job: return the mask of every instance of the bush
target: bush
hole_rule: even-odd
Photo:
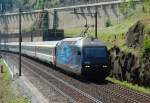
[[[143,2],[143,12],[146,13],[150,13],[150,0],[143,0],[144,4]]]
[[[145,55],[149,55],[150,53],[150,39],[146,39],[144,42],[144,48],[143,46],[144,49],[143,54]]]
[[[107,19],[105,26],[108,27],[112,26],[110,19]]]
[[[123,4],[122,2],[119,6],[119,9],[124,16],[127,17],[130,12],[130,9],[135,9],[135,1],[133,0],[128,0],[128,2],[125,2],[127,0],[120,0],[124,2]]]

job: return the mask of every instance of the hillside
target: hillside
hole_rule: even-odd
[[[134,13],[130,15],[124,20],[120,23],[116,25],[106,28],[99,30],[99,39],[100,39],[106,43],[110,49],[112,69],[111,76],[119,80],[122,80],[146,86],[150,86],[150,83],[147,81],[150,81],[150,11],[150,5],[148,8],[146,5],[146,10],[148,10],[149,11],[145,11],[143,8],[138,10]]]
[[[45,2],[44,5],[44,7],[49,8],[54,7],[52,6],[58,5],[56,4],[60,1],[58,0],[0,0],[0,4],[2,5],[2,8],[0,8],[0,11],[6,11],[4,10],[8,11],[15,10],[18,8],[21,8],[25,10],[38,9],[42,9],[43,5],[43,2]]]
[[[149,0],[145,0],[145,2],[141,5],[144,5],[133,13],[126,16],[125,19],[118,23],[117,24],[109,25],[109,27],[101,28],[98,29],[98,38],[102,41],[108,46],[110,54],[111,60],[111,64],[112,68],[110,76],[119,80],[134,83],[139,85],[150,86],[150,37],[150,2]],[[76,34],[80,34],[81,30],[66,30],[65,33],[66,36],[76,36]],[[94,35],[94,30],[89,30],[90,36]]]

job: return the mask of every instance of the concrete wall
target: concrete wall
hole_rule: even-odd
[[[92,25],[96,24],[95,23],[95,19],[94,14],[97,9],[98,15],[98,27],[104,27],[106,23],[106,22],[109,18],[112,23],[116,23],[120,21],[123,17],[123,16],[120,12],[118,8],[118,5],[107,5],[105,6],[92,7],[84,8],[73,9],[65,10],[58,10],[58,20],[59,18],[58,24],[59,24],[58,28],[63,29],[76,29],[83,28],[83,27],[86,23],[86,18],[87,20],[87,24]],[[82,14],[71,14],[73,13],[84,13]],[[52,18],[51,16],[50,18]],[[88,13],[90,14],[87,14]]]
[[[83,29],[85,24],[86,24],[86,18],[87,20],[87,24],[90,25],[94,25],[95,23],[95,21],[94,14],[86,14],[89,13],[95,13],[96,10],[98,13],[98,28],[105,27],[106,22],[109,18],[112,24],[117,23],[119,23],[124,17],[122,13],[120,12],[119,8],[120,2],[112,2],[108,3],[107,1],[107,4],[103,3],[101,3],[94,5],[81,5],[77,6],[67,7],[58,8],[48,9],[49,15],[49,28],[51,29],[55,27],[59,29],[65,29],[63,30],[72,29]],[[19,30],[19,17],[18,13],[8,13],[4,16],[0,16],[0,29],[1,33],[6,32],[12,33],[13,32],[18,32]],[[22,30],[24,31],[29,30],[34,26],[39,25],[38,23],[40,19],[40,16],[41,10],[34,10],[36,11],[23,12],[21,16],[22,20]],[[131,10],[131,12],[133,11],[141,5],[140,2],[136,2],[136,8]],[[75,14],[77,13],[84,13],[82,14]]]
[[[16,14],[11,14],[1,15],[0,18],[0,28],[1,32],[7,31],[5,30],[4,29],[4,28],[8,28],[8,32],[12,32],[10,33],[15,32],[19,32],[19,17],[18,13]],[[27,14],[21,14],[22,24],[21,22],[22,26],[22,30],[29,30],[33,25],[35,23],[39,16],[39,13],[31,13],[33,14],[29,13]]]

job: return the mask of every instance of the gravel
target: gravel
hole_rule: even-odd
[[[23,57],[23,61],[26,65],[31,66],[30,64],[31,63],[37,66],[45,71],[50,73],[54,75],[62,80],[75,87],[92,96],[105,103],[142,103],[149,103],[150,100],[149,95],[146,95],[139,93],[136,92],[123,87],[121,87],[108,81],[106,81],[103,83],[96,83],[89,81],[88,81],[81,77],[74,75],[66,73],[64,73],[64,71],[57,69],[53,69],[46,65],[41,64],[41,62],[36,62],[27,58]],[[48,91],[52,92],[46,87],[49,86],[46,82],[42,83],[44,81],[39,81],[37,78],[37,81],[32,78],[34,77],[36,78],[40,75],[37,75],[33,76],[33,74],[26,70],[22,72],[26,73],[27,71],[27,74],[25,74],[29,77],[27,78],[31,78],[32,83],[35,84],[35,86],[39,88],[39,89],[46,98],[49,98],[53,96],[47,97],[47,96],[49,92],[46,91]],[[71,102],[67,99],[68,98],[64,99],[66,97],[61,96],[58,92],[59,95],[55,95],[57,94],[57,92],[52,93],[51,95],[54,95],[54,97],[58,97],[59,99],[63,99],[61,102],[64,103]],[[53,83],[55,83],[55,80],[49,78],[51,78],[51,77],[47,75],[44,75]],[[61,85],[58,84],[58,87],[62,89],[66,89],[65,88],[61,88]],[[31,70],[36,70],[36,67],[30,67],[33,69]],[[9,55],[13,58],[17,56],[14,55]],[[40,87],[36,86],[41,84],[42,86],[43,87],[39,86]],[[144,99],[145,97],[149,97],[145,99]],[[75,95],[76,97],[79,95]],[[42,71],[41,74],[42,76]],[[26,62],[30,62],[28,63]],[[45,89],[46,88],[48,89]],[[139,98],[141,99],[138,99]],[[57,102],[57,99],[56,100]]]
[[[65,97],[59,93],[52,87],[46,82],[41,80],[38,75],[34,75],[23,66],[22,67],[22,77],[16,78],[16,74],[14,77],[14,83],[22,94],[27,98],[31,98],[32,103],[70,103],[70,101]],[[6,60],[9,66],[15,75],[18,71],[18,65],[16,65],[17,64],[19,63],[13,58],[9,55],[8,55]],[[15,66],[15,68],[11,68],[14,67],[14,64]]]

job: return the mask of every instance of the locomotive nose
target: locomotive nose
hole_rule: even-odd
[[[108,76],[110,71],[109,63],[108,62],[107,58],[98,58],[100,59],[96,59],[88,60],[84,61],[82,67],[82,74],[89,77],[93,77],[98,78],[104,80],[104,78]]]

